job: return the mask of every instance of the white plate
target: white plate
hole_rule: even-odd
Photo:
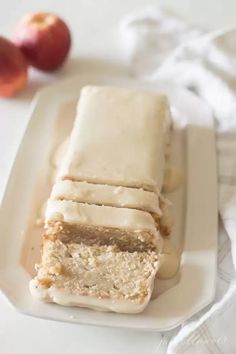
[[[165,83],[154,85],[141,83],[137,81],[117,78],[84,75],[57,83],[44,89],[37,94],[32,105],[31,118],[18,152],[1,206],[0,223],[0,288],[12,305],[21,312],[33,316],[67,322],[160,331],[168,330],[177,326],[211,302],[215,294],[217,242],[217,189],[215,144],[212,115],[207,105],[187,90]],[[128,315],[98,312],[80,308],[68,308],[53,304],[45,304],[31,297],[28,288],[28,283],[31,277],[34,262],[39,260],[40,230],[33,225],[40,203],[47,198],[52,184],[48,178],[52,171],[49,162],[52,149],[55,144],[69,134],[74,115],[75,103],[79,95],[80,88],[87,84],[112,85],[141,88],[166,93],[169,97],[176,123],[173,138],[172,160],[175,166],[183,171],[184,181],[182,188],[170,196],[174,204],[175,225],[172,238],[182,253],[180,272],[172,281],[156,281],[155,297],[142,314]]]

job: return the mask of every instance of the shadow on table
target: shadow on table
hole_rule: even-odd
[[[31,100],[36,92],[49,84],[55,83],[58,80],[62,80],[76,75],[88,73],[90,74],[117,75],[121,76],[127,74],[127,67],[117,62],[102,59],[98,58],[87,58],[73,57],[67,61],[63,67],[59,70],[51,73],[43,73],[32,68],[29,71],[29,81],[28,86],[14,99],[21,100]]]

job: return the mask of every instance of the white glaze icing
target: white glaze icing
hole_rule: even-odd
[[[111,206],[100,206],[68,201],[60,201],[49,199],[47,204],[46,213],[46,222],[54,220],[57,221],[62,221],[73,224],[85,224],[118,228],[121,228],[129,230],[149,230],[155,235],[159,235],[156,229],[155,222],[152,216],[147,212],[134,209],[110,207]]]
[[[38,227],[42,227],[44,224],[45,217],[46,207],[46,202],[44,202],[40,207],[38,210],[37,217],[36,222],[35,220],[35,225]]]
[[[65,140],[58,144],[56,146],[52,154],[51,159],[51,163],[53,167],[58,168],[61,164],[65,156],[68,149],[69,143],[69,138],[68,136]]]
[[[85,182],[75,182],[67,180],[63,181],[58,181],[53,187],[51,195],[51,199],[60,200],[69,200],[79,202],[99,205],[103,205],[120,207],[133,208],[150,212],[157,214],[157,216],[161,216],[161,211],[159,207],[159,198],[156,193],[134,188],[120,187],[105,185],[93,184]]]
[[[163,242],[163,248],[161,252],[158,257],[159,257],[159,268],[157,274],[157,278],[160,279],[169,279],[175,276],[179,268],[180,262],[180,258],[178,253],[175,247],[172,242],[168,239],[164,239]]]
[[[152,191],[157,191],[162,187],[164,170],[165,149],[170,120],[167,100],[165,96],[151,93],[119,88],[103,87],[86,87],[82,89],[77,112],[77,116],[72,133],[67,154],[60,169],[59,178],[120,186],[143,188]]]
[[[90,296],[82,296],[78,294],[71,294],[65,291],[58,289],[54,287],[47,288],[40,285],[36,279],[31,279],[29,286],[31,294],[36,298],[42,301],[49,302],[53,302],[65,306],[75,306],[91,308],[91,309],[99,311],[110,311],[120,313],[134,314],[137,313],[142,312],[147,305],[150,299],[152,291],[153,285],[151,286],[145,299],[141,304],[136,302],[116,300],[112,299],[101,299],[94,297]]]
[[[162,189],[164,193],[170,193],[174,192],[180,188],[183,182],[183,177],[180,171],[177,169],[171,166],[167,166],[165,169],[163,185]]]
[[[161,207],[162,215],[159,221],[161,228],[164,228],[166,235],[170,235],[172,228],[174,224],[174,218],[170,208],[171,204],[169,200],[165,198],[161,197],[162,199],[161,203]]]

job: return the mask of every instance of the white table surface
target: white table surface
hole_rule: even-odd
[[[153,0],[23,0],[0,0],[0,26],[2,35],[12,36],[15,24],[22,15],[35,10],[44,10],[57,12],[67,21],[71,28],[73,36],[73,48],[70,59],[63,69],[57,74],[49,75],[40,74],[32,70],[30,74],[30,83],[27,89],[15,99],[0,99],[0,196],[1,197],[20,139],[24,131],[27,121],[27,113],[31,99],[38,88],[42,87],[49,82],[69,76],[85,72],[117,73],[124,76],[128,70],[122,61],[123,57],[117,31],[118,24],[123,15],[136,9],[159,3]],[[54,353],[61,354],[122,353],[126,354],[157,353],[165,352],[165,344],[158,345],[160,334],[153,333],[91,327],[59,323],[31,318],[18,313],[8,305],[5,299],[0,294],[0,354],[19,354],[24,353],[45,354]],[[191,22],[199,23],[209,28],[216,28],[234,23],[236,8],[236,0],[217,1],[213,0],[167,0],[162,2]]]

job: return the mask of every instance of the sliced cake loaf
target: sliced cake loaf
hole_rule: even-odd
[[[161,195],[165,166],[170,134],[170,116],[168,102],[165,96],[143,91],[131,90],[121,88],[101,87],[88,86],[82,89],[75,122],[66,156],[59,171],[58,180],[53,189],[51,199],[68,200],[98,205],[131,208],[149,212],[153,217],[162,236],[170,235],[171,225],[167,217],[169,205]]]
[[[82,243],[89,245],[95,244],[100,245],[107,245],[116,244],[121,250],[136,251],[141,251],[149,249],[153,249],[160,250],[162,246],[162,239],[156,228],[155,222],[153,218],[149,213],[134,209],[110,207],[111,206],[100,206],[74,202],[70,201],[59,201],[49,199],[46,210],[46,218],[45,237],[52,240],[57,239],[67,243],[71,242]]]
[[[30,289],[33,295],[43,300],[69,306],[74,305],[125,313],[134,313],[142,311],[150,299],[155,275],[158,269],[158,254],[162,251],[163,241],[161,235],[169,234],[169,228],[165,226],[167,203],[161,194],[170,128],[170,117],[166,96],[145,92],[118,88],[89,86],[82,89],[75,121],[68,148],[50,197],[47,203],[42,258],[41,264],[37,268],[37,275],[30,283]]]

